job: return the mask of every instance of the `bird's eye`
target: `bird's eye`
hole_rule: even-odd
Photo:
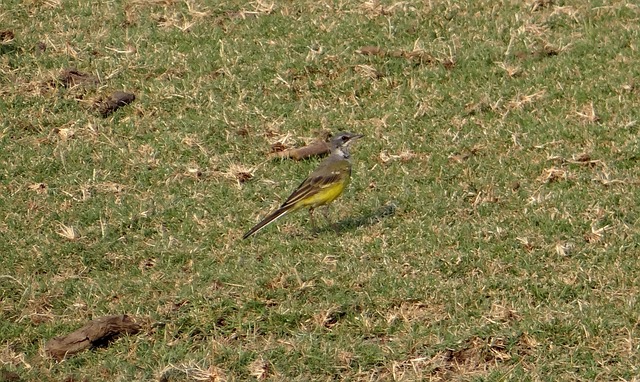
[[[341,137],[342,141],[345,142],[349,140],[349,137],[345,135]]]

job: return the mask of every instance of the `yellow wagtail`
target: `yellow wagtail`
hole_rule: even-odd
[[[332,202],[341,195],[349,183],[351,174],[351,164],[348,146],[363,135],[344,132],[339,134],[331,140],[330,145],[331,153],[319,166],[316,170],[309,175],[278,209],[271,213],[256,225],[244,234],[243,239],[246,239],[280,217],[288,213],[305,207],[309,208],[311,218],[315,208]]]

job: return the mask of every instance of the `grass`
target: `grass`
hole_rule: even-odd
[[[638,380],[639,215],[638,166],[639,8],[621,1],[535,2],[310,2],[282,3],[229,1],[213,3],[140,1],[131,2],[9,1],[0,10],[0,284],[0,360],[3,379],[38,380],[461,380]],[[244,242],[241,235],[287,196],[318,162],[267,159],[271,144],[300,145],[327,131],[349,130],[367,135],[353,148],[354,174],[350,188],[331,210],[338,230],[323,225],[313,233],[303,212],[287,217]],[[127,313],[143,326],[141,332],[57,363],[42,352],[47,339],[73,331],[92,318]],[[136,93],[136,101],[104,119],[91,106],[117,89]],[[99,86],[88,82],[65,87],[58,81],[61,72],[69,66],[100,79]]]

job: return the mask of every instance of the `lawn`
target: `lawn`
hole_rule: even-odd
[[[234,381],[238,380],[465,381],[637,381],[640,374],[640,263],[640,139],[640,6],[621,1],[372,1],[214,2],[141,0],[102,2],[47,0],[3,0],[0,13],[0,381]],[[314,157],[299,161],[278,158],[272,151],[299,147],[341,130],[365,134],[352,148],[352,184],[314,228],[303,210],[287,216],[244,241],[241,235],[284,200],[322,159]],[[141,329],[58,361],[44,350],[49,339],[70,333],[99,317],[127,314]],[[135,100],[105,113],[104,105],[117,90],[135,94]]]

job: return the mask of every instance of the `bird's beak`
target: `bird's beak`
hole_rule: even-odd
[[[359,134],[352,134],[349,138],[347,142],[345,142],[345,146],[349,146],[360,138],[361,138],[365,135]]]

